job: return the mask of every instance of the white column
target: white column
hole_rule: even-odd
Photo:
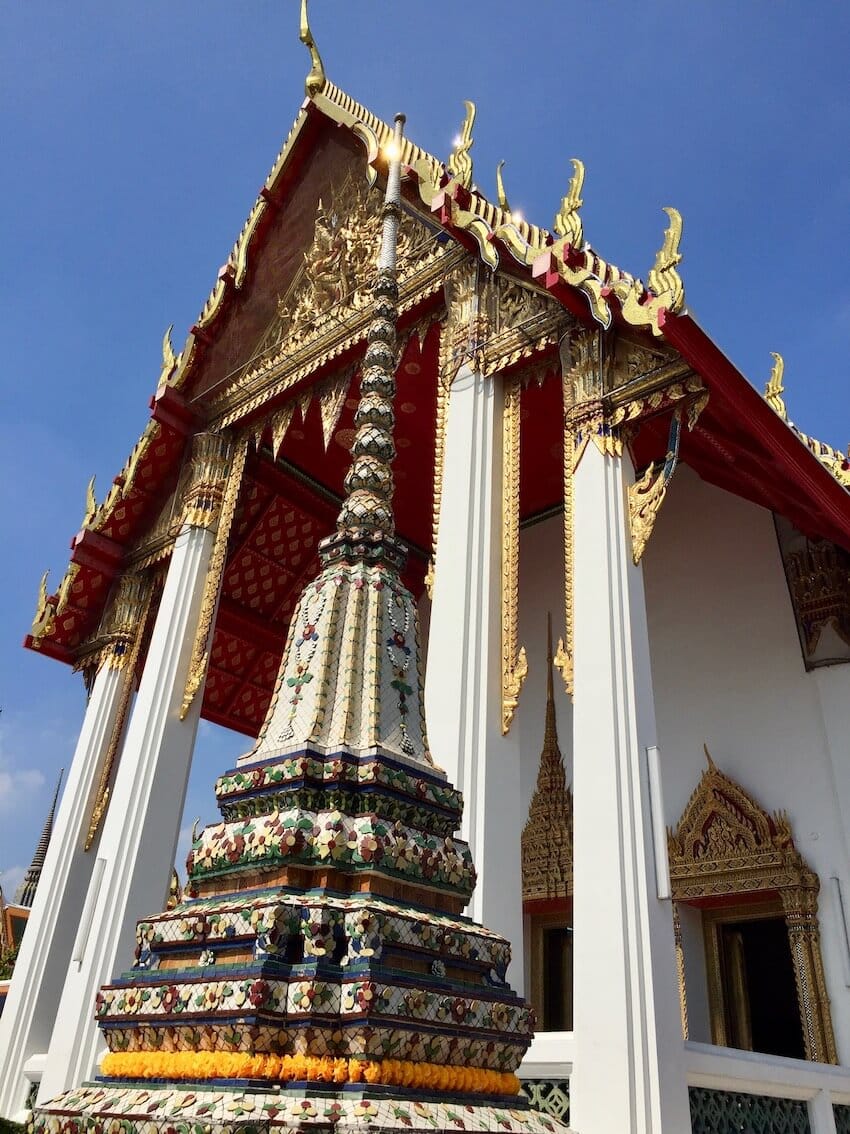
[[[203,692],[199,691],[185,720],[179,718],[213,538],[212,530],[185,525],[176,540],[138,692],[97,853],[95,867],[71,955],[39,1093],[39,1104],[92,1077],[103,1042],[93,1021],[95,997],[100,986],[133,964],[135,921],[163,909],[175,851]]]
[[[24,1109],[28,1085],[23,1069],[29,1058],[47,1050],[73,944],[97,852],[97,841],[88,852],[84,851],[96,789],[116,722],[124,684],[132,678],[128,668],[116,668],[106,660],[97,673],[54,824],[51,837],[0,1024],[0,1114],[13,1119]]]
[[[642,573],[632,564],[625,488],[634,478],[628,458],[603,457],[591,442],[582,457],[574,479],[575,570],[574,575],[574,1005],[575,1061],[571,1082],[571,1125],[586,1134],[682,1134],[690,1129],[677,984],[671,902],[658,900],[656,892],[646,748],[657,743]]]
[[[427,726],[432,755],[464,797],[462,836],[469,842],[479,879],[467,913],[510,940],[514,954],[509,976],[521,990],[523,978],[520,836],[524,817],[520,813],[520,758],[516,724],[509,736],[501,736],[501,543],[502,381],[498,378],[484,378],[464,365],[452,386],[447,420],[444,471],[429,637],[425,692]]]

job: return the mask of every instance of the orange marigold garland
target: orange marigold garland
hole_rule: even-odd
[[[178,1051],[174,1052],[107,1053],[101,1064],[101,1073],[110,1078],[195,1080],[214,1079],[264,1079],[272,1081],[310,1081],[330,1083],[359,1082],[469,1094],[516,1095],[521,1084],[514,1074],[479,1068],[395,1060],[371,1061],[366,1060],[310,1056]]]

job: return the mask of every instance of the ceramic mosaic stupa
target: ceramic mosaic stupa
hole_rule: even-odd
[[[556,1120],[530,1110],[514,1074],[533,1034],[530,1010],[504,981],[511,950],[505,940],[461,916],[476,881],[468,847],[457,839],[462,800],[429,756],[424,723],[416,609],[398,574],[405,554],[393,531],[392,482],[396,301],[395,250],[400,198],[400,117],[387,185],[382,244],[346,496],[336,532],[320,544],[322,570],[303,592],[292,620],[275,693],[255,748],[215,784],[222,820],[195,840],[190,856],[188,893],[176,907],[139,923],[135,967],[99,992],[96,1011],[109,1050],[98,1079],[51,1101],[34,1115],[35,1130],[58,1134],[95,1130],[118,1134],[209,1134],[298,1129],[523,1131],[528,1134],[561,1134]]]

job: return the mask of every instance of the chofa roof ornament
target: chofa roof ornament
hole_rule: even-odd
[[[302,0],[301,7],[300,30],[300,40],[308,48],[311,58],[311,68],[305,80],[305,91],[308,98],[312,98],[323,90],[327,81],[323,63],[313,38],[309,23],[307,7],[307,0]]]

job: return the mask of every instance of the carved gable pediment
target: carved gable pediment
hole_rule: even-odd
[[[668,848],[674,895],[677,899],[702,898],[727,894],[780,890],[803,887],[817,889],[817,878],[808,868],[795,846],[788,816],[784,812],[768,813],[737,783],[718,769],[706,749],[708,764],[674,831],[668,832]]]

